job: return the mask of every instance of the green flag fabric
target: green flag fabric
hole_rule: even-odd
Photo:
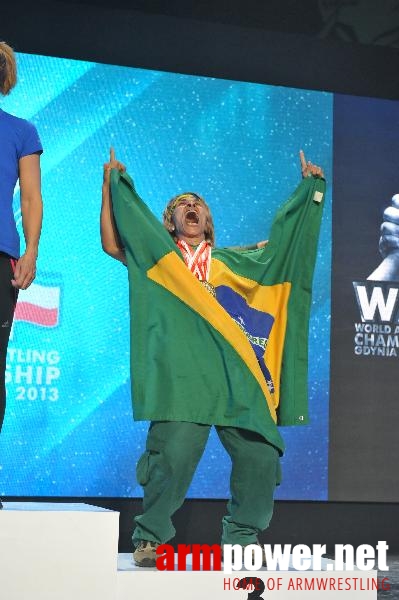
[[[262,249],[253,250],[213,249],[209,281],[216,291],[214,298],[186,266],[180,251],[167,231],[140,198],[129,175],[111,170],[111,192],[115,221],[126,253],[129,278],[131,325],[131,368],[133,411],[135,420],[183,421],[245,428],[259,433],[282,453],[285,447],[277,426],[308,423],[307,399],[308,326],[311,302],[311,289],[325,189],[325,180],[311,177],[304,179],[278,212],[272,226],[268,244]]]

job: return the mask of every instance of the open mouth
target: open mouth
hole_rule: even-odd
[[[198,224],[199,222],[199,217],[197,213],[195,211],[191,210],[185,214],[185,219],[186,223],[191,224]]]

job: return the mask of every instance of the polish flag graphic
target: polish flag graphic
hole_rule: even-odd
[[[14,321],[22,321],[46,327],[54,327],[58,325],[59,321],[60,291],[60,287],[56,286],[46,286],[33,282],[27,290],[20,290],[14,316]]]

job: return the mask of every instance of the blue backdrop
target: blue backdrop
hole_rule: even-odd
[[[210,204],[214,217],[218,246],[240,245],[266,239],[274,213],[300,180],[299,149],[303,149],[307,157],[323,167],[329,181],[332,169],[332,94],[326,93],[198,77],[24,54],[18,54],[19,82],[12,94],[1,102],[2,109],[31,120],[38,128],[45,151],[41,160],[45,213],[36,281],[29,293],[21,293],[7,359],[7,413],[0,441],[0,495],[140,497],[142,491],[135,478],[135,464],[144,447],[147,424],[132,421],[129,374],[129,324],[127,277],[125,268],[102,253],[99,234],[102,170],[111,144],[134,178],[140,194],[159,217],[169,197],[187,189],[199,192]],[[327,476],[330,306],[331,192],[330,185],[323,220],[314,285],[314,299],[310,330],[310,396],[312,424],[301,428],[282,428],[288,449],[283,460],[283,482],[276,497],[287,499],[327,499]],[[190,497],[228,497],[229,459],[213,434],[190,489]],[[19,193],[15,192],[15,215],[20,224]]]

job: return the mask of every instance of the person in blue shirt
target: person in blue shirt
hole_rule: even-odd
[[[0,432],[3,424],[5,409],[5,372],[7,347],[19,288],[27,289],[35,277],[38,247],[42,221],[42,206],[40,164],[40,156],[43,150],[36,128],[29,122],[5,112],[0,107]],[[17,78],[16,60],[12,48],[4,42],[0,42],[0,94],[6,96],[16,84]],[[25,241],[25,249],[21,256],[19,238],[13,210],[13,198],[15,187],[19,180],[22,224]]]

